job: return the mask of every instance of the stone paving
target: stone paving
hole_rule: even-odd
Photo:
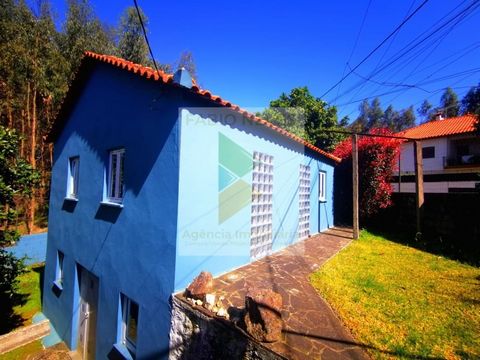
[[[234,306],[228,312],[243,308],[245,295],[250,288],[269,288],[281,294],[283,299],[282,317],[284,322],[281,341],[263,344],[273,351],[290,359],[369,359],[360,344],[356,342],[330,307],[309,283],[309,275],[349,243],[353,237],[350,229],[342,228],[334,228],[284,249],[272,255],[228,273],[214,280],[214,288],[217,296],[225,295],[225,300]]]

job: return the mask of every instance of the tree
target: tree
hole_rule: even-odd
[[[400,143],[398,139],[379,137],[375,137],[359,136],[358,143],[359,181],[359,205],[361,219],[364,220],[375,214],[381,209],[386,208],[391,205],[391,196],[393,189],[390,182],[396,163],[396,159],[398,155]],[[338,169],[343,179],[351,179],[352,159],[352,143],[350,137],[337,145],[333,154],[343,159]],[[381,135],[390,135],[393,133],[386,129],[373,129],[369,133]],[[344,200],[351,199],[349,191]]]
[[[115,54],[115,50],[114,35],[112,31],[103,25],[95,15],[88,0],[68,0],[68,9],[66,21],[63,27],[63,33],[59,35],[59,40],[62,52],[70,65],[70,71],[69,78],[70,80],[81,61],[82,55],[86,50],[106,54]]]
[[[150,65],[148,46],[145,40],[142,27],[135,7],[128,7],[123,14],[120,21],[119,32],[119,38],[118,49],[120,57],[138,64]],[[140,15],[145,27],[148,25],[148,20],[140,8]]]
[[[370,113],[370,105],[367,99],[363,100],[359,106],[359,115],[356,120],[352,123],[350,127],[353,132],[357,132],[358,133],[366,131],[368,128],[368,124]]]
[[[420,107],[417,110],[417,114],[422,118],[423,122],[425,122],[431,119],[432,115],[432,110],[433,106],[428,100],[424,100]]]
[[[474,114],[480,116],[480,82],[477,86],[470,88],[470,89],[467,93],[462,100],[462,113],[465,114],[469,113]]]
[[[196,81],[198,80],[196,65],[194,60],[193,55],[190,51],[186,51],[182,52],[176,66],[176,70],[183,68],[185,68],[190,74],[192,78]]]
[[[20,138],[18,134],[13,130],[0,126],[0,220],[1,224],[0,231],[0,304],[2,304],[2,311],[0,311],[0,334],[11,329],[9,328],[21,319],[14,316],[13,308],[16,303],[18,282],[17,278],[24,270],[23,260],[16,258],[2,248],[15,242],[19,236],[18,232],[10,227],[17,217],[16,202],[19,197],[32,195],[31,189],[38,183],[39,175],[27,162],[19,157],[19,144]]]
[[[396,132],[398,132],[414,126],[415,124],[416,119],[413,106],[411,106],[406,109],[402,110],[399,117],[393,130]]]
[[[368,114],[368,118],[367,129],[370,130],[370,129],[377,128],[381,126],[382,120],[384,113],[381,107],[380,100],[377,96],[371,103],[370,108]]]
[[[381,126],[383,128],[390,129],[388,130],[394,131],[396,128],[399,121],[400,115],[398,111],[394,110],[393,106],[389,105],[385,111],[382,119]]]
[[[279,98],[270,102],[269,108],[259,115],[277,125],[302,137],[316,146],[328,151],[332,150],[336,143],[344,137],[340,134],[323,131],[327,129],[332,130],[339,129],[336,107],[330,106],[324,101],[313,96],[310,92],[307,87],[293,88],[289,94],[282,93]]]
[[[459,115],[459,112],[460,108],[457,94],[456,94],[452,88],[448,87],[447,87],[442,95],[440,100],[441,106],[443,109],[443,113],[446,118],[455,117]]]

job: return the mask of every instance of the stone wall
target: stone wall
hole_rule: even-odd
[[[282,360],[286,358],[272,352],[260,344],[252,339],[228,320],[217,318],[213,318],[207,315],[200,310],[194,308],[180,299],[174,296],[172,300],[172,320],[170,334],[170,350],[169,359],[173,360],[182,359],[225,359],[234,360],[238,359],[253,360],[261,359],[272,360]]]

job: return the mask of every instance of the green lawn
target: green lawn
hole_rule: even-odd
[[[43,276],[44,264],[37,264],[27,268],[27,272],[19,277],[19,293],[24,295],[24,303],[15,307],[14,312],[24,319],[24,325],[28,325],[31,324],[31,319],[36,313],[41,311],[41,277]]]
[[[376,359],[399,358],[407,359],[418,358],[480,359],[480,269],[392,242],[363,230],[359,240],[353,242],[345,249],[311,276],[311,282],[318,291],[333,307],[353,334],[357,341],[365,345],[368,352]]]
[[[22,318],[24,326],[31,324],[32,317],[38,312],[41,311],[41,281],[44,269],[44,264],[39,264],[28,267],[27,272],[19,277],[19,293],[23,295],[22,298],[21,304],[14,307],[14,313]],[[1,360],[24,360],[28,355],[37,353],[43,349],[40,341],[38,340],[0,356]]]

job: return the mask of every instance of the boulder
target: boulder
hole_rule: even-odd
[[[282,298],[280,294],[268,289],[255,289],[249,291],[245,298],[245,313],[244,320],[247,332],[258,341],[265,342],[274,342],[281,339],[282,329],[282,320],[281,316]]]
[[[213,275],[209,272],[202,271],[189,285],[186,290],[186,296],[191,298],[200,300],[204,301],[206,294],[211,293],[213,288]]]

